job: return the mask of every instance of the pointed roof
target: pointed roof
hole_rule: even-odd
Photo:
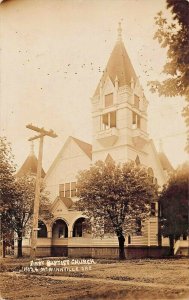
[[[74,203],[71,198],[61,197],[60,195],[56,197],[50,208],[51,212],[52,212],[58,203],[58,202],[62,202],[68,210],[69,209],[73,206]]]
[[[36,175],[37,173],[37,168],[38,160],[34,153],[33,144],[31,144],[31,148],[29,156],[28,156],[19,170],[16,175],[18,177],[20,177],[26,175]],[[42,167],[42,171],[41,176],[43,178],[45,177],[45,173]]]
[[[87,156],[91,161],[92,159],[92,145],[83,141],[80,140],[71,136],[69,136],[63,146],[58,154],[51,165],[46,174],[46,180],[51,173],[54,168],[59,161],[60,157],[61,159],[62,154],[67,146],[71,141],[74,141],[79,147]]]
[[[60,196],[60,198],[64,204],[68,209],[72,207],[73,203],[72,199],[71,198],[63,197]]]
[[[111,155],[110,156],[109,152],[105,160],[105,163],[109,163],[110,161],[110,163],[114,162],[114,161]]]
[[[159,154],[158,152],[159,159],[161,163],[163,170],[168,172],[172,172],[174,169],[171,164],[169,160],[164,152],[160,152]]]
[[[92,145],[88,143],[85,142],[73,137],[71,137],[82,150],[91,160],[92,158]]]
[[[119,25],[118,32],[118,39],[115,45],[110,57],[103,75],[101,78],[100,82],[98,85],[94,95],[95,96],[99,95],[100,91],[100,84],[104,85],[105,81],[108,76],[114,84],[116,77],[117,76],[119,87],[126,85],[130,86],[132,78],[133,80],[137,80],[137,76],[131,62],[126,50],[123,42],[121,38],[121,29]]]

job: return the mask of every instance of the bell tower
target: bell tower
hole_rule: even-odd
[[[147,154],[145,149],[146,144],[149,140],[147,130],[147,108],[148,104],[136,74],[130,60],[122,40],[122,32],[121,23],[119,23],[117,41],[112,52],[104,72],[93,96],[91,99],[92,107],[93,133],[93,151],[92,156],[93,162],[100,160],[106,161],[105,160],[108,154],[117,162],[124,162],[137,159],[142,160],[145,165],[145,157]]]

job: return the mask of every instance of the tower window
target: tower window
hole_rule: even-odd
[[[139,109],[139,104],[140,100],[138,96],[136,95],[134,95],[134,104],[135,108]]]
[[[116,111],[115,111],[102,115],[102,128],[103,130],[111,128],[116,127]]]
[[[116,112],[114,111],[115,112],[110,112],[110,128],[115,127],[116,127]]]
[[[105,96],[105,107],[109,107],[109,106],[113,105],[113,93],[111,93],[106,95]]]
[[[134,130],[136,128],[140,128],[141,126],[141,117],[137,114],[134,112],[132,112],[132,123]]]
[[[102,123],[104,128],[102,129],[104,129],[108,128],[109,122],[109,114],[108,113],[103,115],[102,116]]]

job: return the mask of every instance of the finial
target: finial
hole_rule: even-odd
[[[33,141],[31,141],[30,150],[30,156],[33,156],[34,154],[34,145]]]
[[[121,22],[119,22],[118,25],[118,31],[117,29],[118,33],[118,41],[122,41],[122,31]]]

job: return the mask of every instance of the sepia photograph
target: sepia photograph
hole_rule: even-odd
[[[91,300],[126,300],[144,300],[189,299],[189,0],[0,0],[0,300]]]

